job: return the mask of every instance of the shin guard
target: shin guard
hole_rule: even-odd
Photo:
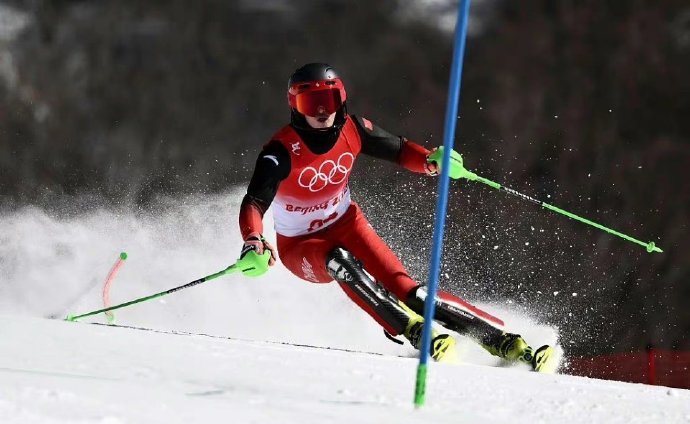
[[[374,281],[366,274],[357,260],[346,249],[336,248],[327,256],[326,267],[329,273],[341,286],[348,296],[370,315],[392,335],[403,334],[410,321],[410,317],[398,304],[397,300],[382,287]]]
[[[501,328],[505,325],[503,321],[457,297],[445,292],[439,291],[435,303],[436,309],[434,319],[449,329],[474,338],[481,341],[502,333]],[[424,305],[427,295],[426,287],[419,286],[409,294],[406,304],[416,312],[423,315],[424,311]]]

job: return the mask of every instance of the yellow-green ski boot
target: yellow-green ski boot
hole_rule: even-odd
[[[544,345],[538,349],[534,352],[532,362],[533,370],[537,372],[550,374],[555,373],[558,367],[558,360],[555,353],[555,349],[548,345]]]
[[[482,344],[483,347],[493,355],[511,361],[519,361],[527,363],[531,363],[532,359],[532,350],[522,337],[520,335],[511,333],[502,332],[498,335],[492,336],[488,342]]]
[[[448,334],[440,334],[437,330],[432,327],[430,355],[436,362],[450,362],[455,356],[455,339]],[[405,330],[404,335],[410,342],[414,348],[419,350],[421,342],[424,323],[423,317],[417,314],[401,302],[400,303],[401,307],[409,314],[410,320]]]
[[[441,362],[447,362],[454,356],[455,346],[455,339],[448,334],[439,334],[438,331],[432,328],[432,340],[430,352],[430,356],[436,361]],[[411,322],[406,330],[404,335],[410,342],[414,348],[419,349],[420,347],[424,322],[423,319],[420,321]]]
[[[530,366],[534,371],[544,373],[554,373],[558,365],[554,353],[554,348],[548,345],[544,345],[535,351],[526,342],[520,335],[511,333],[502,332],[501,334],[482,346],[493,355],[512,362],[521,362]]]

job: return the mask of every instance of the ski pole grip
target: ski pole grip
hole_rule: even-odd
[[[256,251],[252,250],[248,252],[241,258],[236,263],[237,268],[246,276],[253,277],[257,277],[262,275],[268,271],[271,254],[270,250],[266,249],[260,256]]]

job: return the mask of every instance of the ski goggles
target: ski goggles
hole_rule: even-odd
[[[337,111],[343,104],[345,100],[345,91],[341,81],[337,79],[336,80],[320,81],[297,84],[289,89],[288,94],[288,101],[291,107],[295,109],[300,113],[307,116],[329,115]]]

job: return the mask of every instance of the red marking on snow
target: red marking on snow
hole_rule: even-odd
[[[362,120],[364,124],[365,128],[366,128],[371,131],[372,129],[373,131],[373,126],[372,122],[365,118],[362,118]]]
[[[505,325],[504,321],[486,312],[463,300],[459,298],[448,293],[443,292],[439,292],[437,296],[445,301],[456,304],[462,308],[483,319],[497,325],[501,326]]]

